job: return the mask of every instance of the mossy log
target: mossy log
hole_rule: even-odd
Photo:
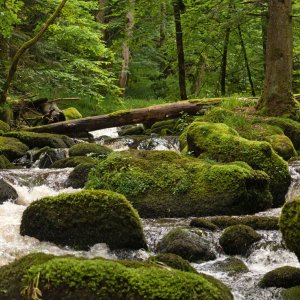
[[[141,123],[154,123],[158,121],[180,117],[183,113],[187,113],[191,115],[195,115],[213,106],[215,106],[221,103],[222,99],[218,98],[214,99],[199,99],[159,105],[136,109],[119,111],[109,114],[90,117],[56,123],[38,127],[28,128],[25,130],[34,132],[55,133],[65,134],[70,136],[77,137],[87,136],[89,131],[91,131],[113,127]]]

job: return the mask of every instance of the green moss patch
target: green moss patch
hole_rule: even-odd
[[[73,157],[62,159],[54,162],[50,167],[51,168],[73,168],[81,164],[95,164],[96,160],[95,159],[91,157],[81,156],[73,156]]]
[[[299,300],[300,298],[300,286],[296,286],[298,287],[293,287],[282,291],[281,294],[281,295],[284,300]]]
[[[65,115],[66,120],[70,120],[82,118],[82,114],[75,108],[74,107],[70,107],[63,110],[64,117]]]
[[[72,156],[84,156],[88,154],[96,154],[101,157],[105,157],[110,153],[113,151],[109,148],[105,146],[93,143],[81,143],[73,146],[69,149],[69,155]]]
[[[11,169],[16,167],[3,155],[0,155],[0,169]]]
[[[29,149],[28,147],[17,139],[16,138],[12,138],[0,136],[0,155],[4,155],[6,157],[10,160],[13,160],[20,157],[24,156]]]
[[[217,271],[219,271],[229,273],[229,275],[234,275],[238,273],[242,273],[250,271],[243,261],[235,257],[230,257],[222,261],[219,261],[212,265],[211,268]]]

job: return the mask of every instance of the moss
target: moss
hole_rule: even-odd
[[[77,166],[81,164],[95,164],[95,159],[91,157],[81,156],[73,156],[73,157],[62,159],[55,162],[49,167],[52,168],[72,168]]]
[[[94,166],[94,164],[78,164],[70,174],[66,182],[66,186],[69,187],[76,188],[74,189],[84,188],[85,185],[88,179],[89,174],[91,170]]]
[[[203,261],[214,260],[216,257],[214,253],[210,250],[210,246],[208,240],[201,236],[200,232],[194,232],[190,230],[183,228],[174,228],[166,235],[162,239],[157,246],[157,251],[161,253],[172,253],[180,256],[185,259],[189,261],[196,261],[200,260]]]
[[[85,299],[93,300],[100,299],[109,299],[120,300],[127,299],[138,300],[142,299],[181,300],[197,299],[206,300],[232,300],[233,297],[229,289],[219,281],[211,277],[207,276],[155,267],[141,267],[137,269],[124,266],[117,262],[102,260],[103,259],[87,260],[72,258],[55,258],[41,265],[34,265],[30,268],[23,284],[29,287],[34,285],[34,279],[39,277],[39,288],[43,295],[43,299],[47,300],[62,299],[62,300]]]
[[[105,160],[99,161],[96,167],[91,172],[86,187],[91,188],[112,190],[124,194],[127,198],[138,211],[142,217],[180,217],[197,216],[252,213],[264,210],[271,206],[271,196],[268,189],[268,178],[265,173],[253,170],[245,164],[218,164],[191,158],[185,158],[172,151],[141,151],[133,150],[129,151],[112,153]]]
[[[190,224],[190,226],[201,227],[202,222],[208,222],[212,224],[218,228],[225,228],[234,225],[238,225],[240,224],[249,226],[256,230],[278,230],[279,228],[278,224],[279,218],[271,216],[242,216],[238,217],[228,216],[216,216],[218,217],[201,218],[193,219]],[[200,224],[200,226],[197,225]]]
[[[116,111],[109,114],[110,117],[120,117],[120,116],[128,114],[130,111],[131,110],[118,110],[120,111]]]
[[[75,108],[74,107],[70,107],[63,110],[64,117],[65,115],[66,120],[70,120],[82,118],[82,116],[80,112]]]
[[[44,198],[31,204],[23,214],[20,232],[23,235],[27,235],[35,237],[42,241],[48,241],[63,245],[67,245],[79,249],[85,249],[97,243],[107,243],[111,249],[118,249],[123,248],[134,249],[147,248],[141,224],[137,213],[131,206],[124,196],[110,191],[86,191]]]
[[[283,238],[289,250],[293,251],[297,256],[300,262],[300,198],[297,198],[292,201],[285,204],[282,211],[279,222],[279,226],[283,236]]]
[[[265,171],[270,178],[270,190],[273,196],[273,204],[275,208],[283,204],[285,200],[285,195],[289,187],[291,180],[288,169],[287,163],[275,153],[270,144],[266,142],[251,141],[240,137],[236,131],[224,124],[218,123],[194,122],[189,127],[187,135],[188,150],[198,157],[203,158],[213,159],[219,162],[224,162],[243,161],[249,164],[253,169],[258,170]]]
[[[166,253],[164,254],[159,254],[148,259],[148,262],[153,263],[161,263],[174,269],[180,270],[186,272],[197,273],[197,271],[190,265],[189,261],[186,260],[179,256],[175,254],[170,253]]]
[[[74,145],[74,141],[70,138],[66,136],[62,135],[53,134],[45,133],[41,133],[25,132],[19,131],[17,132],[11,132],[4,134],[4,136],[17,138],[18,139],[23,143],[27,145],[30,148],[36,148],[34,147],[42,148],[46,146],[48,146],[52,148],[68,148]]]
[[[202,218],[196,218],[198,219],[194,219],[190,222],[190,226],[194,227],[207,229],[213,231],[215,231],[219,229],[219,227],[210,221],[206,219]]]
[[[0,155],[3,155],[9,159],[9,160],[13,160],[20,157],[24,156],[29,149],[28,147],[17,139],[16,138],[2,137],[4,136],[0,137]]]
[[[219,242],[223,249],[226,254],[233,255],[245,255],[249,249],[252,244],[260,240],[261,236],[254,230],[250,227],[245,225],[234,225],[225,229],[220,238]]]
[[[4,132],[8,132],[10,130],[10,126],[6,123],[0,120],[0,131]]]
[[[299,300],[300,298],[300,286],[295,286],[297,287],[294,287],[284,290],[281,292],[281,297],[282,295],[283,300]]]
[[[11,121],[13,121],[14,117],[12,108],[10,106],[6,105],[5,107],[1,107],[0,110],[0,120],[5,122],[6,123],[10,124]]]
[[[155,133],[160,134],[164,133],[163,132],[171,135],[175,133],[175,128],[177,124],[177,120],[175,119],[173,120],[167,120],[161,121],[154,123],[151,127],[151,133]],[[164,135],[166,135],[167,134],[162,134]]]
[[[123,126],[118,132],[119,136],[137,135],[144,135],[145,133],[145,129],[143,125],[129,125],[127,126]]]
[[[12,169],[16,167],[11,163],[10,162],[4,155],[0,155],[0,169]]]
[[[259,282],[259,286],[264,288],[273,287],[284,288],[288,288],[300,285],[300,269],[288,266],[285,266],[271,271],[264,275],[263,279]]]
[[[249,270],[243,261],[235,257],[230,257],[222,261],[219,261],[212,265],[212,269],[217,270],[215,271],[228,272],[229,274],[230,275],[234,275],[238,273],[242,273],[250,271]]]
[[[75,145],[70,148],[69,153],[70,156],[84,156],[88,154],[97,154],[98,157],[98,155],[101,157],[105,157],[110,153],[113,151],[109,148],[105,146],[93,143],[81,143]]]

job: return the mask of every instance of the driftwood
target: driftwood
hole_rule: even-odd
[[[60,122],[38,127],[26,128],[27,131],[45,133],[54,133],[63,134],[74,137],[81,137],[88,136],[88,132],[108,128],[141,123],[153,123],[158,121],[180,117],[183,113],[187,113],[190,115],[196,115],[204,111],[213,106],[215,106],[221,103],[222,99],[218,98],[213,99],[203,99],[186,101],[182,101],[174,103],[153,106],[145,108],[135,109],[124,111],[115,112],[110,114],[84,118],[68,121]]]

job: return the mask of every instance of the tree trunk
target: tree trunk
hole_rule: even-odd
[[[227,68],[227,59],[228,47],[231,30],[231,29],[229,26],[226,30],[224,42],[223,46],[223,50],[221,66],[220,82],[221,88],[221,95],[224,96],[226,95],[226,86]]]
[[[297,118],[299,117],[299,104],[293,96],[292,91],[292,0],[269,0],[267,35],[266,64],[266,71],[264,83],[264,91],[258,106],[261,111],[267,114],[277,116],[283,116]]]
[[[130,54],[131,56],[129,44],[132,37],[133,30],[134,26],[134,18],[135,0],[129,0],[129,8],[126,16],[127,20],[127,22],[125,30],[125,39],[122,45],[122,55],[123,59],[122,68],[119,78],[119,87],[123,89],[125,89],[127,85],[129,76],[129,72]]]
[[[11,66],[6,80],[2,89],[0,100],[0,105],[4,105],[7,99],[8,91],[15,74],[16,73],[18,64],[21,57],[26,51],[27,50],[39,41],[48,28],[55,20],[58,16],[65,5],[67,1],[68,0],[62,0],[61,2],[54,12],[49,18],[43,25],[39,32],[31,39],[23,44],[21,47],[17,52],[13,58]]]
[[[263,50],[264,68],[264,74],[266,71],[266,57],[267,39],[267,24],[268,20],[267,13],[263,7],[262,10],[262,14],[261,19],[262,25],[261,23],[262,29],[262,42]]]
[[[107,0],[99,0],[99,10],[96,16],[96,21],[99,23],[104,24],[105,22],[105,18],[106,14],[105,12],[106,10]]]
[[[160,49],[165,43],[166,37],[166,22],[167,6],[166,1],[163,0],[161,3],[160,10],[161,15],[160,18],[160,34],[159,45]]]
[[[251,71],[249,63],[246,49],[242,34],[241,28],[242,27],[238,26],[238,31],[240,39],[242,50],[244,58],[247,71],[247,73],[252,94],[253,97],[256,97],[256,95],[252,78]]]
[[[205,59],[206,58],[202,55],[201,55],[198,63],[194,81],[191,88],[193,95],[197,96],[198,95],[199,95],[201,88],[203,84],[203,79],[205,75],[205,72],[207,67]]]
[[[177,118],[181,116],[183,111],[184,112],[194,116],[202,110],[206,110],[211,107],[220,104],[222,100],[220,99],[204,99],[200,100],[182,101],[168,104],[153,106],[145,108],[117,112],[110,114],[84,118],[80,119],[56,123],[44,126],[30,128],[26,129],[27,131],[38,132],[64,134],[77,137],[88,136],[88,132],[101,129],[126,125],[142,123],[148,122],[152,123],[167,119]]]
[[[181,23],[181,12],[183,5],[182,1],[180,0],[173,0],[174,17],[175,21],[176,38],[177,52],[178,62],[179,82],[180,94],[181,100],[185,100],[187,99],[185,71],[185,63],[184,52],[183,39],[183,35]]]

